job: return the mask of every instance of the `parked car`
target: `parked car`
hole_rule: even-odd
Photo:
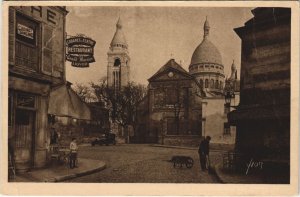
[[[108,133],[104,135],[98,138],[97,138],[91,142],[92,147],[93,146],[98,145],[104,145],[104,143],[107,147],[110,143],[111,144],[115,145],[116,143],[115,136],[116,138],[115,134],[111,133]]]

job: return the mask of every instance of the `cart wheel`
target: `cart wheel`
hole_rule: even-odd
[[[194,161],[192,160],[194,159],[190,158],[187,160],[186,167],[188,168],[192,168],[193,166]]]

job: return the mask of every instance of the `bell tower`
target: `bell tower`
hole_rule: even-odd
[[[116,25],[116,31],[112,40],[110,44],[110,46],[109,50],[107,54],[108,55],[107,76],[107,82],[109,87],[112,87],[117,91],[124,86],[128,85],[130,74],[130,59],[128,50],[128,46],[124,35],[122,29],[122,22],[120,16],[119,18]]]

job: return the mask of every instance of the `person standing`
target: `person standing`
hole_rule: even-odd
[[[70,168],[72,169],[76,167],[77,167],[76,164],[77,156],[78,146],[76,142],[76,138],[72,138],[72,140],[70,144]]]
[[[211,137],[207,135],[205,139],[201,141],[198,151],[198,152],[200,159],[200,164],[202,171],[204,171],[208,169],[208,167],[206,165],[208,159],[209,153],[209,143],[211,139]]]

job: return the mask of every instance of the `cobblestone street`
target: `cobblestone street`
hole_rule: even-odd
[[[97,159],[106,162],[107,168],[101,172],[69,180],[69,182],[97,182],[114,183],[112,182],[125,183],[209,183],[218,182],[214,175],[211,175],[206,172],[200,171],[199,160],[197,150],[180,149],[174,148],[155,147],[148,145],[126,144],[122,145],[110,146],[94,146],[96,147],[86,146],[80,147],[79,158]],[[169,161],[173,155],[184,155],[192,157],[194,160],[194,164],[193,168],[189,169],[185,167],[179,168],[173,168],[173,164]],[[211,160],[213,164],[220,153],[216,152],[211,152]]]

